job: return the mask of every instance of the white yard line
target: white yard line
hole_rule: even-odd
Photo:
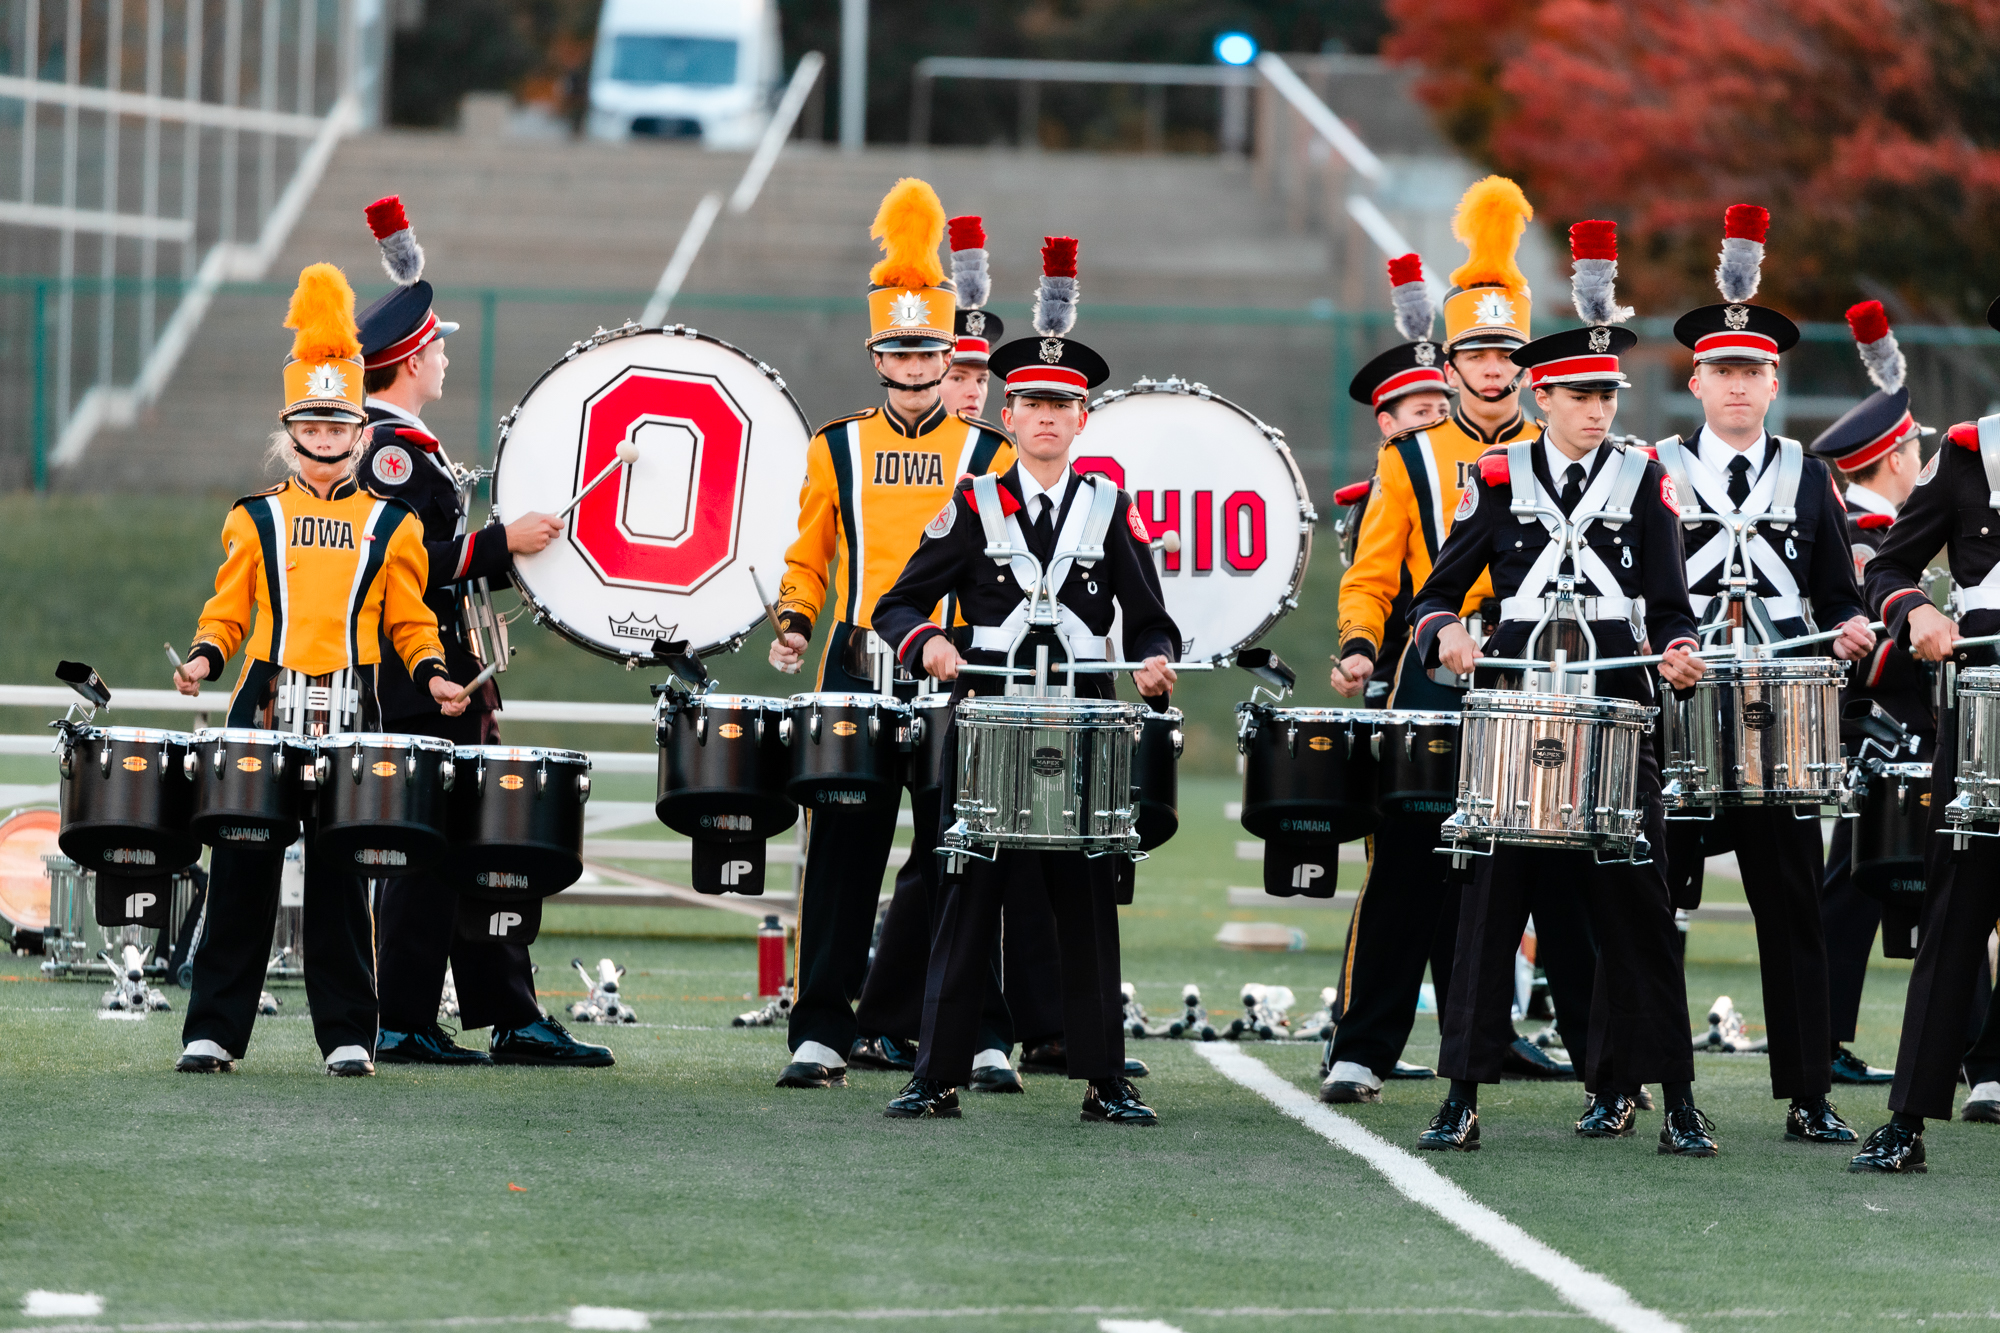
[[[1404,1196],[1435,1213],[1511,1265],[1548,1284],[1558,1297],[1604,1325],[1628,1333],[1680,1333],[1682,1326],[1662,1313],[1638,1304],[1630,1294],[1603,1276],[1586,1269],[1478,1201],[1412,1153],[1394,1145],[1322,1103],[1235,1046],[1203,1042],[1194,1048],[1227,1078],[1265,1098],[1286,1115],[1369,1164]]]
[[[1184,1333],[1179,1327],[1154,1319],[1137,1320],[1119,1319],[1099,1319],[1098,1324],[1099,1333]]]

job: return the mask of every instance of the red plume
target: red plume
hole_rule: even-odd
[[[1573,259],[1617,260],[1616,225],[1615,221],[1591,220],[1574,223],[1569,230]]]
[[[1864,344],[1876,342],[1889,334],[1890,328],[1885,309],[1880,301],[1870,300],[1851,306],[1845,314],[1856,342]]]
[[[379,241],[399,231],[407,230],[410,225],[399,196],[391,195],[378,200],[366,207],[365,212],[372,234]]]
[[[952,251],[985,248],[987,241],[981,216],[968,215],[948,219],[949,247]]]
[[[1045,237],[1045,243],[1042,249],[1044,276],[1076,278],[1078,272],[1077,263],[1078,242],[1075,237]]]
[[[1751,240],[1760,244],[1765,242],[1770,219],[1769,211],[1761,206],[1742,204],[1728,206],[1725,215],[1725,237]]]
[[[1418,254],[1413,253],[1389,259],[1387,264],[1389,277],[1392,284],[1398,286],[1423,280],[1422,262]]]

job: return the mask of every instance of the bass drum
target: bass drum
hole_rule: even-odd
[[[570,512],[562,535],[539,553],[515,557],[512,577],[538,622],[593,653],[632,664],[649,659],[657,641],[685,640],[700,655],[738,646],[765,615],[747,566],[759,569],[773,594],[798,523],[793,499],[801,488],[811,433],[801,410],[774,369],[731,345],[683,326],[648,331],[630,324],[578,343],[538,381],[501,424],[492,493],[494,519],[504,523],[531,511],[556,512],[615,460],[621,444],[637,446],[637,461],[604,480]]]
[[[50,877],[43,858],[57,855],[60,815],[54,809],[32,808],[15,812],[0,823],[0,923],[5,926],[15,947],[34,951],[35,943],[50,924]]]
[[[1309,559],[1315,514],[1305,483],[1281,432],[1203,385],[1170,378],[1164,381],[1141,379],[1129,389],[1110,391],[1093,402],[1087,431],[1077,441],[1073,468],[1079,473],[1099,472],[1133,494],[1138,516],[1152,539],[1176,532],[1181,550],[1158,555],[1165,604],[1184,636],[1183,659],[1212,662],[1254,643],[1293,607]]]

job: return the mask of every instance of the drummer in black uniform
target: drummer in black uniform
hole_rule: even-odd
[[[1689,390],[1701,401],[1706,422],[1698,433],[1659,441],[1655,449],[1679,496],[1691,601],[1704,634],[1727,644],[1732,624],[1741,624],[1751,644],[1839,628],[1832,643],[1804,645],[1786,655],[1860,661],[1876,646],[1862,609],[1842,506],[1826,463],[1765,430],[1764,418],[1778,391],[1777,360],[1799,340],[1797,325],[1779,312],[1754,304],[1769,213],[1753,204],[1729,207],[1717,280],[1725,301],[1689,312],[1675,323],[1675,336],[1694,351]],[[1789,1101],[1783,1136],[1798,1143],[1853,1143],[1857,1137],[1826,1098],[1831,1085],[1826,944],[1819,912],[1824,860],[1816,809],[1801,819],[1787,806],[1721,806],[1707,819],[1670,823],[1669,874],[1684,890],[1677,907],[1696,905],[1703,855],[1733,845],[1756,924],[1773,1098]],[[1754,520],[1745,544],[1749,567],[1738,575],[1727,518]],[[1731,586],[1747,590],[1748,601],[1731,602]]]
[[[1470,675],[1482,654],[1458,617],[1468,591],[1489,567],[1503,616],[1486,647],[1489,656],[1522,657],[1539,620],[1548,619],[1535,652],[1586,655],[1575,602],[1557,600],[1563,582],[1572,579],[1599,658],[1633,656],[1644,639],[1665,654],[1657,673],[1676,689],[1692,687],[1706,667],[1697,656],[1678,536],[1674,487],[1656,462],[1605,444],[1625,380],[1618,357],[1638,340],[1614,324],[1630,316],[1614,302],[1615,233],[1610,222],[1585,222],[1572,227],[1575,307],[1588,326],[1535,339],[1511,354],[1525,368],[1546,426],[1540,441],[1518,442],[1481,457],[1432,572],[1413,603],[1411,621],[1420,662]],[[1692,1157],[1716,1154],[1711,1124],[1694,1105],[1684,980],[1665,880],[1657,863],[1598,863],[1593,852],[1530,849],[1502,844],[1480,861],[1464,896],[1440,1064],[1452,1087],[1418,1146],[1461,1151],[1479,1148],[1477,1085],[1499,1080],[1505,1043],[1491,1018],[1509,1011],[1514,991],[1514,960],[1535,881],[1562,876],[1580,885],[1599,951],[1587,1079],[1598,1097],[1578,1129],[1597,1137],[1630,1134],[1642,1084],[1661,1082],[1667,1104],[1659,1151]],[[1516,501],[1560,509],[1582,531],[1590,558],[1571,571],[1556,553],[1561,529],[1553,520],[1509,512]],[[1638,784],[1646,837],[1656,849],[1663,838],[1659,775],[1652,747],[1640,746]],[[1652,670],[1627,666],[1597,675],[1596,694],[1657,704]],[[1506,683],[1482,669],[1476,688]]]
[[[458,597],[477,579],[504,580],[514,554],[541,551],[562,530],[559,519],[531,512],[509,524],[467,533],[463,491],[473,480],[458,473],[419,413],[441,397],[448,360],[444,342],[459,326],[439,319],[432,308],[432,287],[421,277],[424,260],[399,197],[390,196],[370,204],[365,213],[396,287],[359,316],[369,439],[358,475],[374,493],[407,504],[422,520],[430,574],[424,598],[437,617],[451,681],[467,685],[481,670],[465,639]],[[375,1059],[381,1063],[472,1065],[499,1063],[567,1066],[612,1064],[608,1048],[577,1042],[539,1007],[528,945],[523,939],[488,933],[496,908],[455,893],[440,869],[382,882],[377,935],[380,1025]],[[498,745],[498,690],[490,680],[477,691],[463,715],[448,718],[386,653],[378,682],[385,731],[435,736],[463,745]],[[459,1047],[439,1024],[439,1007],[448,955],[465,1028],[491,1027],[490,1053]],[[538,916],[538,904],[509,903],[510,914]]]
[[[1818,436],[1809,448],[1836,468],[1844,483],[1845,523],[1858,578],[1890,531],[1922,468],[1922,436],[1935,433],[1915,422],[1904,382],[1906,367],[1880,301],[1866,301],[1846,313],[1875,390]],[[1856,888],[1850,875],[1854,820],[1837,820],[1827,856],[1821,906],[1829,973],[1832,1080],[1836,1083],[1863,1084],[1891,1081],[1894,1072],[1870,1066],[1845,1045],[1855,1040],[1866,972],[1878,925],[1882,927],[1885,956],[1914,958],[1919,899],[1915,894],[1892,893],[1885,901]],[[1841,737],[1850,756],[1859,756],[1868,737],[1857,714],[1877,706],[1918,741],[1916,752],[1902,751],[1897,760],[1929,763],[1935,748],[1936,728],[1929,668],[1915,661],[1904,648],[1885,636],[1864,660],[1857,662],[1842,695]]]
[[[1092,514],[1107,514],[1099,560],[1076,560],[1055,595],[1064,629],[1034,632],[1054,662],[1102,657],[1115,614],[1122,612],[1124,658],[1145,662],[1134,683],[1154,708],[1166,708],[1181,636],[1164,606],[1147,534],[1128,494],[1117,491],[1107,512],[1095,504],[1106,479],[1078,477],[1070,467],[1071,446],[1087,422],[1087,393],[1110,373],[1099,354],[1065,336],[1074,325],[1077,290],[1074,239],[1048,237],[1032,336],[996,350],[991,367],[1007,381],[1004,420],[1015,436],[1020,460],[996,480],[962,481],[891,589],[875,605],[875,624],[906,666],[954,683],[954,697],[1002,693],[998,677],[959,675],[963,664],[1008,665],[1009,647],[1026,624],[1027,596],[1006,561],[988,556],[989,528],[1050,564],[1059,553],[1092,545]],[[1119,858],[1001,850],[993,862],[974,859],[947,875],[929,965],[922,1032],[914,1077],[886,1109],[891,1118],[958,1117],[958,1088],[969,1077],[1004,888],[1011,873],[1039,870],[1056,922],[1061,958],[1068,1074],[1089,1083],[1081,1114],[1085,1120],[1149,1126],[1158,1120],[1125,1077],[1116,902]],[[967,657],[928,615],[950,593],[973,632]],[[1113,698],[1114,682],[1104,672],[1075,675],[1078,697]],[[945,760],[954,765],[956,735]]]

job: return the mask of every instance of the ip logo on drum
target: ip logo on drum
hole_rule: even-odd
[[[497,911],[489,917],[488,927],[489,935],[504,938],[513,928],[522,924],[523,917],[520,913],[508,911]]]
[[[1323,865],[1311,863],[1304,863],[1294,866],[1291,877],[1291,887],[1298,889],[1309,889],[1318,878],[1324,877],[1326,870]]]
[[[157,895],[147,892],[138,892],[127,896],[124,907],[126,917],[134,919],[142,917],[158,900]]]
[[[1560,739],[1550,737],[1537,740],[1532,747],[1530,757],[1535,766],[1552,769],[1562,766],[1566,759],[1566,748]]]
[[[755,866],[751,861],[738,859],[725,862],[720,869],[720,880],[723,885],[731,887],[737,886],[753,873]]]

